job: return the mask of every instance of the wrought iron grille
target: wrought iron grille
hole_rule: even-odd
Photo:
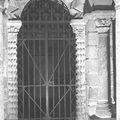
[[[18,68],[17,66],[18,72],[18,116],[19,120],[74,120],[76,112],[76,105],[75,100],[76,102],[75,89],[75,76],[76,78],[75,69],[75,43],[74,34],[72,33],[72,29],[69,24],[71,17],[65,8],[65,6],[49,0],[35,0],[30,2],[24,10],[21,17],[22,21],[22,26],[18,35],[18,50],[17,48],[18,53],[17,58],[18,56]]]

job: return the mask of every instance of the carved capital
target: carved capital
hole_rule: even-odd
[[[8,21],[7,25],[8,27],[8,33],[18,33],[20,28],[22,24],[22,23],[19,19],[18,21],[16,20],[14,21]]]
[[[111,19],[109,18],[99,19],[99,18],[95,20],[96,26],[99,27],[109,27],[111,23]]]
[[[112,10],[104,10],[103,12],[102,10],[97,10],[85,15],[85,14],[83,19],[84,19],[84,21],[88,22],[89,20],[97,20],[97,19],[100,19],[100,20],[102,23],[107,23],[107,22],[103,22],[103,20],[107,21],[108,19],[115,19],[115,11]],[[105,20],[106,19],[106,20]]]
[[[100,19],[99,18],[95,20],[96,26],[96,30],[97,28],[98,33],[103,33],[108,32],[109,28],[110,28],[111,22],[112,21],[111,18],[108,18]]]
[[[83,20],[79,20],[75,19],[76,20],[72,20],[70,24],[72,26],[73,30],[74,34],[75,32],[76,37],[82,36],[81,35],[81,33],[85,31],[85,22]]]

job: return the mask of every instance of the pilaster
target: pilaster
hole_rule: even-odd
[[[72,20],[71,23],[70,23],[73,29],[74,34],[75,32],[76,40],[76,63],[77,61],[76,66],[76,87],[77,85],[76,92],[76,120],[86,120],[88,119],[87,106],[87,85],[85,75],[85,69],[86,53],[86,46],[85,29],[85,24],[83,20]]]
[[[99,84],[99,88],[98,101],[96,109],[96,115],[101,118],[109,118],[111,117],[111,113],[109,107],[109,101],[108,103],[109,96],[108,89],[109,91],[108,84],[109,82],[110,84],[110,80],[108,76],[110,72],[109,69],[109,59],[108,61],[109,57],[108,55],[109,49],[109,43],[110,41],[108,35],[109,35],[108,32],[109,28],[110,30],[111,18],[108,18],[100,19],[99,18],[95,20],[96,26],[97,32],[98,30],[99,40],[98,56],[99,60],[99,69],[98,73],[99,79],[98,78]]]
[[[91,25],[88,30],[87,35],[87,41],[91,41],[91,44],[87,43],[87,47],[88,51],[87,54],[87,61],[89,65],[90,70],[86,72],[87,76],[87,80],[89,84],[89,106],[89,114],[90,116],[94,114],[95,115],[100,118],[110,118],[111,116],[108,100],[110,93],[110,91],[108,95],[108,92],[110,89],[108,85],[109,82],[110,84],[110,80],[108,76],[109,74],[110,76],[110,71],[108,66],[110,65],[108,58],[108,53],[110,52],[109,47],[110,47],[109,45],[110,39],[109,41],[108,31],[109,31],[112,19],[114,19],[115,15],[115,12],[113,11],[95,11],[93,12],[85,15],[83,19],[88,22],[89,25],[91,21]],[[92,61],[94,60],[93,64],[90,63],[90,61]],[[91,52],[89,49],[88,48],[91,48]],[[88,52],[92,54],[88,54],[88,53]],[[88,70],[88,68],[86,69]],[[93,44],[94,43],[96,44]],[[92,58],[91,56],[92,55]]]
[[[7,119],[12,120],[17,120],[18,118],[18,90],[17,83],[18,85],[17,78],[17,35],[21,26],[21,21],[8,21],[8,91],[9,89],[8,95],[9,99],[8,106],[8,110],[9,118]]]

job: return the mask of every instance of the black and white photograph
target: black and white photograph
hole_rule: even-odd
[[[0,120],[120,120],[120,0],[0,0]]]

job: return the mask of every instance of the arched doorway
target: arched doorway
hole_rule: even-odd
[[[28,3],[23,12],[21,17],[22,21],[22,26],[19,33],[18,38],[18,116],[19,120],[59,120],[74,120],[76,112],[75,81],[76,74],[75,73],[75,43],[74,34],[72,33],[72,29],[69,24],[71,17],[67,10],[65,9],[64,4],[61,5],[55,2],[48,0],[33,0]]]

